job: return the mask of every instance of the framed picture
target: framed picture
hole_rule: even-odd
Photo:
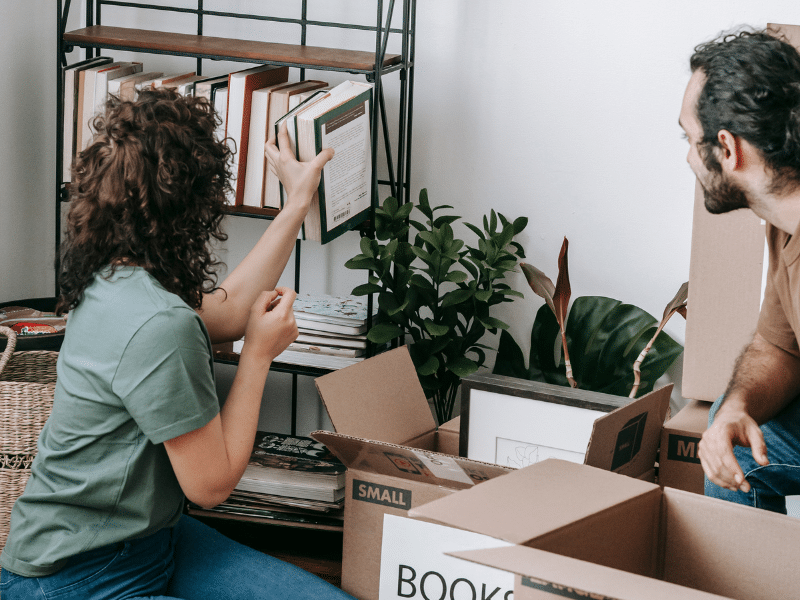
[[[626,406],[635,401],[628,398],[498,375],[473,375],[462,380],[460,454],[469,458],[516,468],[521,468],[548,458],[557,458],[579,463],[584,463],[596,421],[621,407]],[[637,450],[637,436],[639,445],[644,429],[644,418],[635,416],[623,425],[628,433],[630,454]]]

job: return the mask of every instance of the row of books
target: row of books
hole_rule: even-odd
[[[241,479],[228,499],[209,511],[216,513],[251,517],[304,524],[341,526],[346,470],[343,464],[322,444],[308,437],[258,431],[255,440],[250,460]]]
[[[295,319],[299,330],[298,338],[282,353],[275,359],[279,362],[304,366],[334,369],[342,368],[364,360],[367,347],[367,302],[361,297],[299,294],[293,305]],[[243,339],[234,343],[233,350],[239,354],[244,343]]]
[[[281,208],[286,200],[276,172],[270,168],[264,152],[265,142],[276,137],[281,123],[286,120],[292,153],[300,160],[309,161],[323,148],[334,147],[335,156],[324,169],[318,190],[300,234],[300,238],[327,243],[368,218],[372,195],[371,136],[372,85],[348,81],[333,87],[321,80],[288,82],[289,68],[263,65],[226,74],[208,77],[191,72],[171,73],[145,71],[142,62],[116,62],[109,57],[96,57],[66,67],[64,71],[64,112],[63,167],[64,181],[69,181],[72,162],[76,154],[88,146],[94,133],[91,124],[93,117],[104,110],[109,95],[133,101],[140,90],[168,86],[182,94],[206,97],[220,116],[219,139],[226,139],[232,150],[232,189],[227,202],[233,206]]]

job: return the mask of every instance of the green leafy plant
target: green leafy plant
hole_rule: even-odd
[[[660,322],[641,308],[602,296],[587,296],[576,298],[568,312],[570,289],[567,262],[568,241],[565,237],[559,257],[559,275],[555,285],[543,272],[528,264],[521,265],[530,287],[547,302],[538,311],[531,330],[530,353],[527,367],[521,348],[507,331],[501,332],[494,373],[631,397],[651,391],[655,382],[682,352],[683,347],[661,330],[675,312],[685,317],[689,286],[685,282],[666,308]]]
[[[401,205],[391,196],[375,212],[375,239],[363,237],[360,246],[361,253],[346,262],[346,268],[371,270],[367,283],[353,289],[355,295],[377,294],[378,315],[367,336],[374,343],[407,342],[421,385],[432,404],[439,424],[451,418],[458,388],[462,378],[476,372],[485,362],[487,350],[495,350],[481,342],[485,333],[508,329],[508,325],[490,314],[492,307],[523,295],[501,281],[524,257],[523,247],[512,239],[527,226],[527,218],[519,218],[512,222],[493,210],[483,218],[483,228],[463,222],[477,237],[477,246],[470,246],[455,236],[452,225],[462,217],[437,212],[454,208],[447,205],[432,207],[423,188],[417,205],[411,202]],[[424,223],[410,218],[415,207],[425,218]],[[412,227],[416,232],[409,242]]]

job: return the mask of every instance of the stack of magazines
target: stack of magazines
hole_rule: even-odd
[[[341,525],[345,480],[345,466],[322,444],[310,438],[261,431],[257,432],[251,458],[239,483],[227,500],[210,510],[214,512],[313,525]]]
[[[276,358],[277,362],[320,368],[339,369],[361,361],[365,358],[367,345],[367,302],[365,298],[353,296],[339,296],[298,294],[293,305],[295,317],[299,331],[298,339]],[[244,340],[234,343],[234,352],[240,352]]]

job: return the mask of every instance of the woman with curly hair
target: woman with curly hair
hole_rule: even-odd
[[[280,133],[281,152],[273,142],[265,148],[288,194],[287,204],[244,260],[215,288],[217,263],[208,244],[226,238],[220,228],[229,180],[229,148],[213,136],[218,120],[208,102],[162,90],[143,92],[135,102],[110,101],[105,115],[96,118],[94,142],[77,158],[72,179],[71,203],[60,270],[61,294],[57,310],[70,312],[60,356],[53,412],[42,432],[29,483],[12,510],[10,535],[1,557],[0,592],[4,600],[28,598],[93,599],[174,598],[184,599],[333,598],[347,595],[310,574],[230,540],[182,513],[184,497],[206,508],[225,500],[239,480],[251,454],[266,377],[273,359],[296,337],[292,290],[274,287],[289,258],[330,149],[306,164],[297,162],[289,151],[285,129]],[[246,339],[232,388],[221,409],[216,395],[210,344],[242,337]]]

